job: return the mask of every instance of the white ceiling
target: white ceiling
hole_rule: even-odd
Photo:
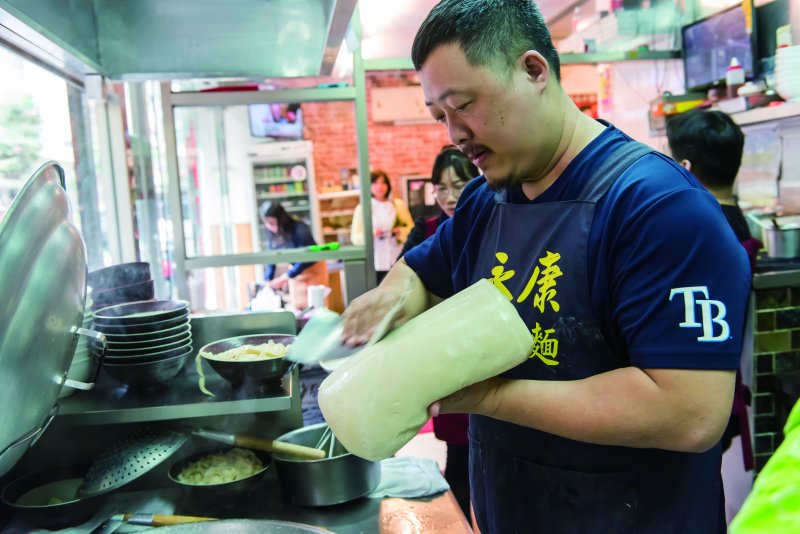
[[[362,55],[368,59],[408,57],[415,33],[430,10],[439,0],[359,0],[364,36]],[[580,12],[581,17],[592,16],[595,11],[595,0],[540,0],[538,4],[555,40],[559,40],[571,32],[572,13],[576,5],[581,5]]]

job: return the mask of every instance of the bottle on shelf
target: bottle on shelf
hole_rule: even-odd
[[[728,98],[733,98],[737,96],[737,91],[745,82],[745,74],[743,69],[736,57],[732,57],[728,68],[726,72],[725,77]]]

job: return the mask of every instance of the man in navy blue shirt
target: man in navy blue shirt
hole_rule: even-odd
[[[469,413],[471,499],[481,532],[725,532],[719,440],[730,414],[735,374],[739,361],[750,276],[746,255],[727,224],[715,199],[676,162],[634,141],[609,124],[592,120],[577,109],[559,83],[559,59],[537,6],[529,0],[444,0],[431,11],[415,37],[412,54],[431,115],[447,128],[452,141],[485,173],[465,187],[453,217],[393,268],[379,287],[355,300],[345,314],[345,342],[362,343],[410,281],[415,289],[395,324],[401,323],[485,277],[512,302],[532,333],[533,351],[526,362],[502,375],[468,387],[432,405],[431,413]]]

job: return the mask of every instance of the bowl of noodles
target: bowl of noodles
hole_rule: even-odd
[[[258,385],[273,382],[280,379],[288,370],[292,363],[283,357],[288,353],[288,347],[294,340],[296,336],[281,334],[265,334],[234,337],[216,341],[202,347],[198,354],[198,359],[207,362],[216,373],[229,382],[235,388],[239,387],[248,382]]]
[[[172,465],[168,472],[168,478],[184,492],[188,494],[194,499],[201,499],[205,497],[215,500],[225,497],[248,492],[255,489],[261,482],[272,460],[268,453],[236,447],[207,450],[190,456]]]

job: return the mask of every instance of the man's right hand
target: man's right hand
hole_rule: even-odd
[[[343,324],[342,342],[348,346],[356,346],[366,343],[370,338],[378,324],[401,298],[410,283],[412,287],[411,292],[402,308],[398,312],[389,328],[389,332],[424,311],[431,305],[431,298],[421,281],[410,267],[409,268],[402,259],[394,265],[381,284],[376,288],[353,300],[342,316]]]

